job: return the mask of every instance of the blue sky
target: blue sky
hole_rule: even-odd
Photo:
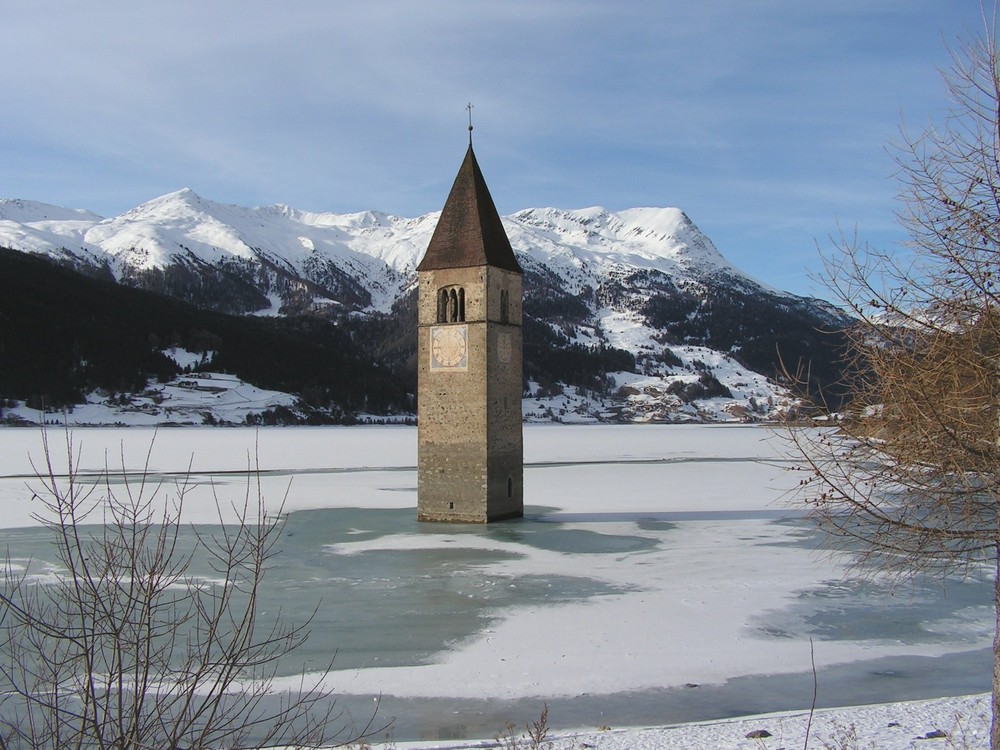
[[[943,116],[948,104],[938,71],[949,63],[947,45],[982,31],[980,0],[722,0],[688,1],[474,0],[288,0],[173,0],[163,3],[0,0],[0,65],[5,72],[0,130],[0,197],[30,199],[112,215],[185,186],[214,201],[250,206],[282,203],[310,211],[351,212],[372,209],[409,217],[440,209],[465,151],[467,102],[473,102],[475,150],[499,209],[659,206],[680,206],[733,263],[771,285],[800,293],[824,293],[809,277],[839,224],[886,248],[903,239],[895,223],[897,185],[887,143],[898,141],[901,122],[914,131]]]

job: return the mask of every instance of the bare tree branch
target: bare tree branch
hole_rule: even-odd
[[[326,672],[309,681],[303,676],[296,690],[278,688],[279,664],[305,642],[311,622],[285,623],[281,613],[262,622],[258,605],[261,586],[277,550],[281,517],[266,512],[258,475],[248,461],[247,487],[239,503],[229,505],[213,492],[219,519],[217,531],[196,530],[182,543],[181,511],[190,486],[184,479],[170,492],[150,471],[152,445],[138,479],[131,479],[122,455],[120,473],[106,470],[90,482],[79,470],[79,455],[71,434],[66,435],[66,474],[57,470],[47,435],[43,433],[44,455],[33,500],[39,507],[35,518],[51,532],[58,570],[49,571],[32,561],[19,570],[8,558],[0,589],[0,746],[4,750],[62,748],[126,750],[285,746],[306,749],[359,738],[323,687]],[[210,572],[207,576],[195,575],[195,556]],[[236,511],[237,522],[226,522],[225,510]],[[372,732],[374,714],[361,732]]]
[[[834,239],[834,252],[825,259],[824,280],[837,299],[856,316],[856,324],[847,332],[850,404],[833,429],[791,429],[791,435],[807,466],[798,491],[822,527],[865,568],[899,575],[964,573],[985,565],[997,573],[1000,562],[1000,222],[1000,66],[994,14],[983,13],[983,34],[951,50],[951,67],[942,73],[953,108],[944,122],[911,136],[904,129],[902,143],[894,150],[901,186],[899,220],[909,233],[912,260],[903,261],[844,232]],[[1000,628],[994,646],[993,750],[1000,750]]]

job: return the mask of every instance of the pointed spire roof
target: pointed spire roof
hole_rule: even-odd
[[[488,265],[515,272],[522,273],[474,154],[471,142],[424,256],[416,270],[420,271]]]

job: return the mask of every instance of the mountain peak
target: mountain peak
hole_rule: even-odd
[[[554,208],[526,209],[509,217],[529,236],[521,242],[513,241],[518,248],[523,242],[550,248],[548,255],[565,255],[567,248],[577,264],[580,260],[595,264],[625,267],[634,266],[672,274],[710,274],[720,272],[750,280],[747,276],[731,265],[681,209],[648,207],[627,209],[615,212],[599,206],[568,210]]]
[[[123,223],[140,221],[157,222],[169,219],[175,220],[181,216],[197,216],[205,213],[206,203],[199,195],[189,188],[184,188],[147,200],[110,221]]]
[[[31,200],[0,198],[0,219],[25,224],[32,224],[41,222],[66,221],[98,222],[102,220],[101,216],[84,209],[71,209]]]

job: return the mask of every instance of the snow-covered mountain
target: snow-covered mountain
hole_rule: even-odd
[[[282,205],[248,208],[212,202],[185,188],[139,205],[119,216],[105,219],[87,211],[60,208],[37,202],[0,199],[0,245],[107,267],[120,282],[151,272],[181,266],[252,272],[266,298],[254,312],[277,312],[286,295],[300,303],[300,294],[290,295],[276,279],[301,280],[311,288],[313,305],[342,304],[360,310],[387,311],[413,279],[413,272],[433,233],[439,211],[412,220],[372,211],[352,214],[310,213]],[[503,219],[512,244],[526,268],[558,276],[571,295],[630,269],[657,271],[683,282],[719,273],[756,285],[728,262],[680,209],[671,208],[637,208],[615,213],[597,207],[579,210],[528,209]]]
[[[628,419],[767,417],[789,406],[790,395],[770,381],[775,342],[767,336],[796,335],[782,315],[812,329],[837,326],[842,321],[833,307],[768,288],[732,266],[681,209],[635,208],[614,213],[598,207],[578,210],[529,208],[502,219],[525,273],[525,313],[542,326],[534,331],[560,347],[625,350],[637,358],[633,370],[607,374],[599,397],[555,383],[533,383],[534,394],[544,400],[526,405],[528,415],[568,417],[579,411]],[[0,199],[0,246],[46,255],[92,273],[107,275],[124,284],[160,291],[212,309],[238,313],[386,314],[414,288],[415,267],[430,241],[439,213],[410,219],[374,212],[343,214],[305,212],[281,205],[250,208],[216,203],[184,189],[147,202],[113,218],[28,201]]]

